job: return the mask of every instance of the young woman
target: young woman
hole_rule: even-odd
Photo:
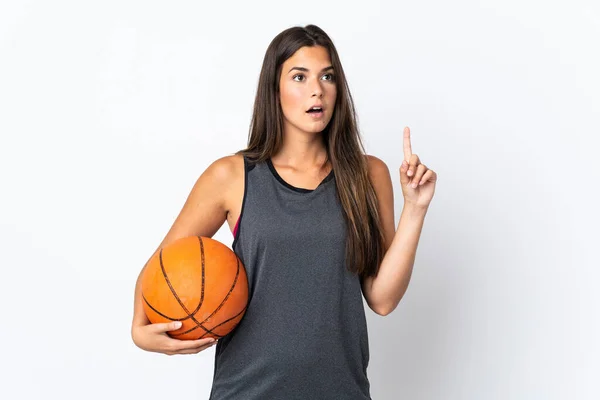
[[[234,236],[232,247],[245,265],[249,283],[249,302],[246,314],[234,331],[219,340],[216,348],[214,378],[210,398],[214,400],[233,399],[370,399],[370,389],[367,371],[369,356],[367,329],[362,297],[376,314],[386,315],[394,310],[407,289],[424,218],[432,198],[437,177],[411,150],[409,129],[404,130],[404,160],[400,169],[404,206],[397,231],[394,226],[393,190],[388,168],[380,159],[365,154],[358,132],[353,103],[336,49],[327,34],[316,25],[286,29],[274,38],[267,50],[260,75],[247,149],[216,160],[200,176],[173,225],[156,251],[178,238],[194,235],[212,237],[226,220]],[[138,277],[131,337],[141,349],[169,354],[195,354],[215,344],[211,339],[181,341],[168,337],[165,332],[178,329],[178,323],[150,324],[143,311]]]

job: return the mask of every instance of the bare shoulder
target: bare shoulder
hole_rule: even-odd
[[[238,177],[244,173],[243,157],[240,155],[229,155],[217,159],[207,168],[205,173],[209,173],[213,177],[222,183],[225,184]]]
[[[393,194],[392,182],[389,169],[386,163],[378,157],[366,154],[365,156],[368,162],[368,174],[377,196],[380,202],[382,201],[387,202]]]
[[[385,162],[377,157],[370,155],[366,155],[369,166],[369,175],[377,197],[381,224],[384,233],[385,241],[385,247],[386,251],[390,247],[395,231],[394,201],[393,186],[389,170]]]
[[[223,209],[230,227],[234,226],[241,212],[241,204],[243,199],[245,171],[244,166],[244,160],[242,155],[231,155],[217,159],[209,168],[214,169],[215,179],[219,182],[223,197]]]
[[[159,247],[163,246],[179,238],[194,235],[199,236],[212,237],[227,219],[233,193],[239,192],[238,186],[243,184],[244,171],[243,160],[241,156],[232,155],[219,158],[214,161],[202,172],[193,186],[179,214]]]
[[[234,154],[222,157],[216,160],[207,168],[206,173],[210,174],[217,188],[223,196],[223,204],[225,212],[229,212],[236,205],[236,201],[239,196],[240,191],[243,192],[244,178],[244,161],[243,156]]]

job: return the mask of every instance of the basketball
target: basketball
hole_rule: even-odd
[[[248,301],[248,283],[245,268],[235,253],[221,242],[207,237],[189,236],[175,241],[164,247],[149,260],[143,273],[141,283],[144,310],[151,323],[164,323],[174,321],[181,321],[182,325],[178,330],[167,332],[173,338],[184,340],[192,340],[211,337],[217,339],[226,335],[236,327],[245,313]]]

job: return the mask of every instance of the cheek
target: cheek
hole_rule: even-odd
[[[337,91],[336,87],[333,87],[328,94],[330,104],[335,104],[336,102],[337,95]]]
[[[280,93],[282,108],[287,112],[293,112],[297,111],[302,108],[303,104],[303,99],[305,99],[305,95],[301,87],[295,86],[297,87],[291,87],[282,87]]]

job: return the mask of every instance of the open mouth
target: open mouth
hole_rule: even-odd
[[[323,116],[324,112],[322,107],[313,107],[305,112],[307,112],[309,114],[314,117],[318,117]]]

